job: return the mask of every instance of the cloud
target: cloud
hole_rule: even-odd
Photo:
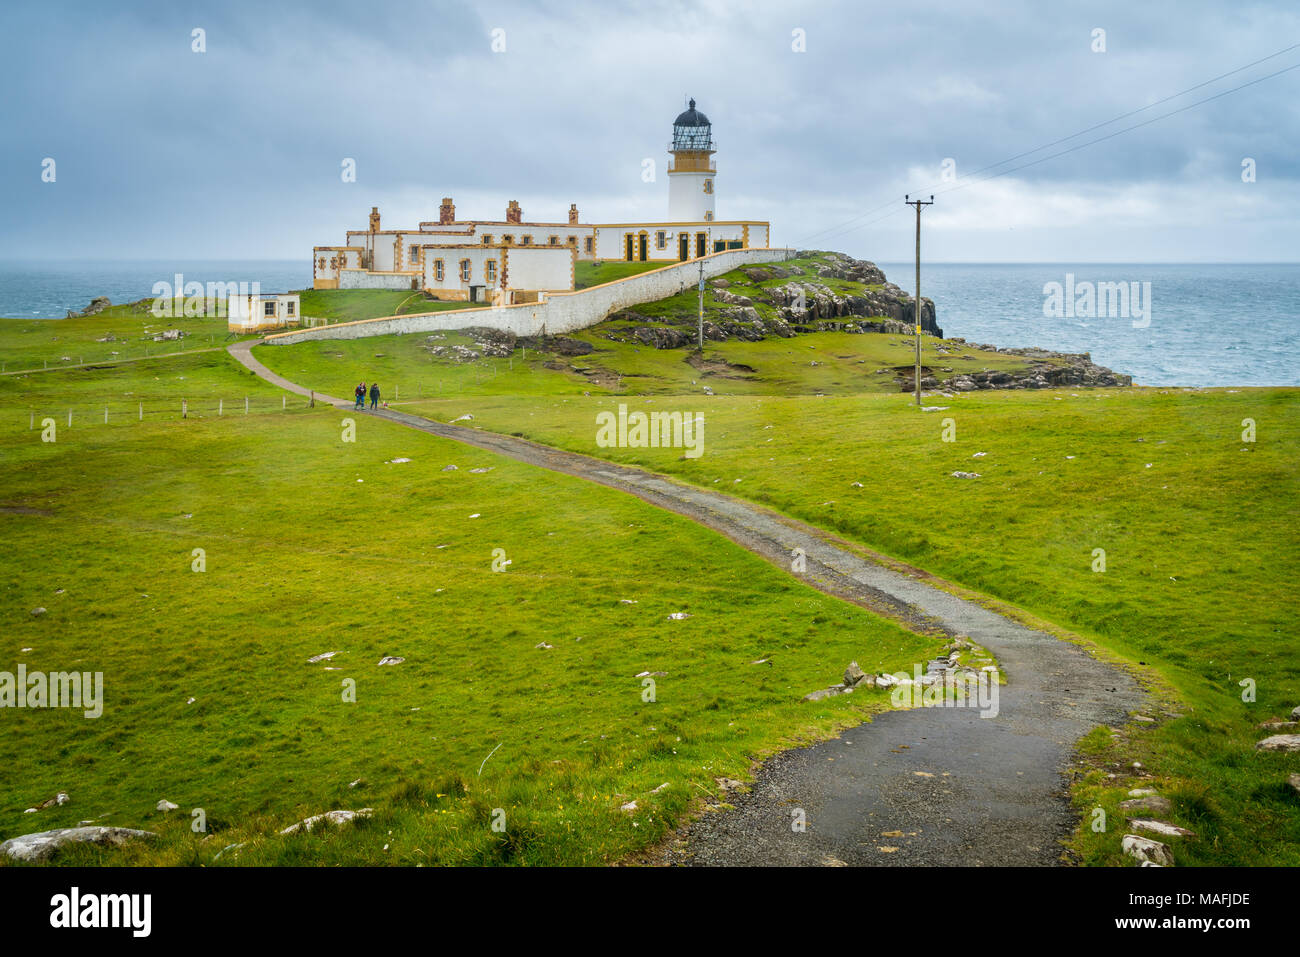
[[[1300,11],[1282,0],[1184,16],[1171,3],[990,1],[979,6],[924,0],[895,11],[839,1],[787,5],[679,2],[450,3],[358,9],[347,2],[259,5],[246,0],[218,6],[7,5],[0,14],[0,79],[10,93],[0,108],[7,139],[0,155],[0,254],[12,257],[148,258],[161,256],[306,258],[313,244],[337,242],[378,204],[388,224],[434,218],[440,197],[454,195],[461,215],[496,219],[509,199],[519,199],[530,217],[561,218],[572,201],[594,222],[662,216],[666,209],[665,151],[672,119],[692,94],[716,125],[719,215],[772,220],[778,240],[813,236],[873,259],[907,247],[902,193],[934,190],[941,202],[929,215],[933,249],[966,261],[1034,254],[1020,236],[1032,234],[1054,256],[1113,243],[1140,258],[1170,260],[1202,254],[1224,223],[1231,224],[1234,258],[1300,259],[1294,200],[1300,180],[1299,70],[1130,132],[1020,169],[988,184],[946,192],[940,164],[952,157],[961,176],[1136,109],[1279,49],[1300,32]],[[1009,170],[1300,60],[1299,49],[1171,103],[991,170]],[[1243,157],[1256,159],[1259,178],[1248,187],[1239,180]],[[44,156],[58,160],[57,184],[39,181]],[[190,31],[205,28],[209,52],[191,53]],[[1090,51],[1091,30],[1107,29],[1107,53]],[[657,183],[640,180],[644,158],[658,162]],[[356,160],[357,183],[339,179],[343,159]]]

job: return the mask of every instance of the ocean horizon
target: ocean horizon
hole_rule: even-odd
[[[946,336],[1003,347],[1031,347],[1090,354],[1094,362],[1133,377],[1140,386],[1300,386],[1300,263],[922,263],[922,295],[935,301],[938,323]],[[305,289],[312,283],[311,260],[147,260],[9,261],[0,267],[0,317],[43,319],[59,318],[85,307],[95,296],[107,296],[115,304],[152,297],[155,282],[174,283],[179,272],[186,282],[258,282],[263,293]],[[889,280],[909,292],[914,292],[914,263],[877,261]]]

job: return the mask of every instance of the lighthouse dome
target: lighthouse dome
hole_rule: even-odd
[[[689,108],[678,116],[674,122],[672,149],[696,151],[703,150],[712,150],[713,146],[711,138],[711,124],[707,116],[695,108],[695,99],[689,100]]]
[[[674,122],[674,127],[691,127],[712,126],[706,115],[699,111],[695,107],[695,101],[693,98],[689,100],[689,108],[678,116]]]

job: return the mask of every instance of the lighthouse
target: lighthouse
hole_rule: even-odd
[[[706,115],[696,109],[695,100],[691,98],[688,109],[677,117],[673,125],[673,138],[669,150],[672,157],[669,167],[669,204],[668,221],[673,222],[710,222],[714,221],[716,167],[713,158],[715,147],[711,134],[711,124]]]

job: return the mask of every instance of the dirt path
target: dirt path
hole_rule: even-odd
[[[1076,741],[1097,724],[1118,725],[1144,702],[1141,690],[1125,672],[1095,659],[1076,646],[1014,622],[971,601],[953,596],[920,578],[869,561],[841,547],[820,530],[718,492],[687,486],[652,474],[511,437],[440,423],[392,409],[367,414],[623,491],[711,528],[790,573],[793,549],[806,552],[806,571],[797,577],[826,592],[909,622],[966,635],[995,654],[1007,675],[996,718],[982,718],[974,708],[931,708],[891,712],[819,745],[785,752],[764,764],[750,793],[731,798],[736,810],[706,816],[687,828],[661,860],[684,864],[1051,865],[1060,859],[1060,842],[1075,826],[1064,775]],[[251,355],[251,341],[231,345],[231,355],[268,381],[305,396],[309,391],[271,372]],[[834,684],[846,662],[827,662],[826,684]],[[806,831],[792,829],[792,812],[798,808],[806,816]],[[353,402],[317,394],[316,399],[351,410]]]

